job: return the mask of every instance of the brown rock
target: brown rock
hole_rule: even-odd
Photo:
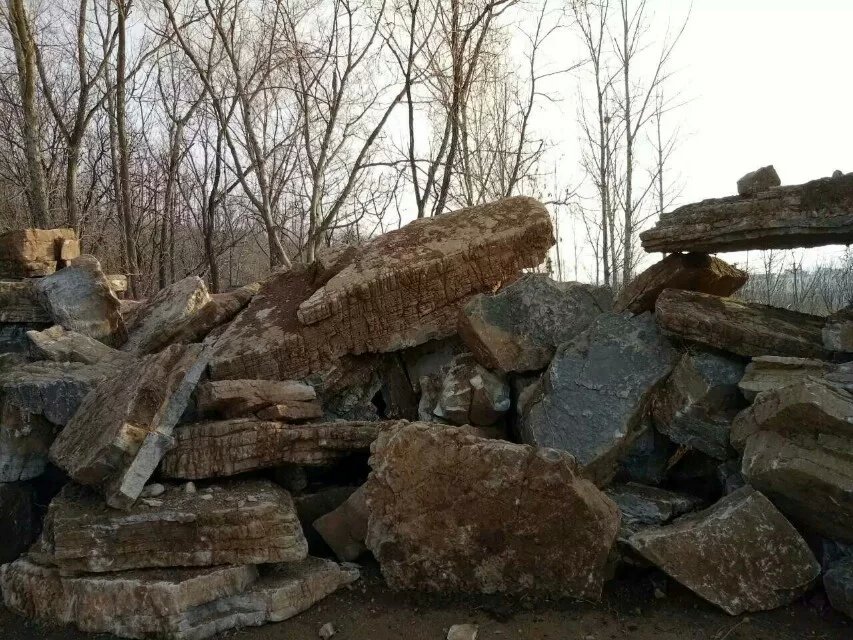
[[[351,486],[325,486],[316,491],[293,496],[295,507],[308,543],[310,553],[328,554],[328,547],[318,532],[314,529],[313,524],[316,520],[340,507],[358,487]]]
[[[788,604],[806,592],[820,573],[820,567],[806,543],[792,526],[767,498],[751,488],[745,487],[729,495],[707,510],[680,518],[668,526],[646,529],[632,536],[628,543],[641,555],[698,595],[732,615],[771,609]]]
[[[654,311],[657,298],[666,289],[677,289],[693,291],[719,296],[730,296],[742,287],[748,281],[748,274],[718,258],[702,253],[675,253],[667,256],[641,273],[622,289],[614,304],[614,311],[619,312],[627,310],[637,314],[647,311]]]
[[[469,424],[481,426],[493,425],[500,420],[509,409],[511,404],[509,385],[503,377],[493,373],[478,364],[471,355],[462,354],[451,361],[433,410],[433,414],[453,424],[462,425]]]
[[[264,408],[256,413],[257,418],[264,421],[301,422],[320,418],[324,415],[322,407],[318,401],[292,401],[285,403],[280,403]]]
[[[380,563],[384,577],[392,588],[450,592],[533,593],[596,599],[600,596],[605,563],[619,526],[618,508],[591,483],[580,478],[571,455],[556,451],[473,437],[460,430],[416,423],[383,434],[374,446],[371,461],[372,472],[365,487],[370,516],[366,543]]]
[[[220,415],[225,418],[245,416],[274,405],[286,405],[291,402],[307,403],[316,400],[316,394],[313,387],[296,381],[248,380],[223,380],[221,381],[207,381],[200,384],[196,392],[196,403],[199,413],[206,415]]]
[[[709,200],[687,205],[661,215],[655,227],[640,234],[643,248],[648,252],[694,251],[708,253],[754,249],[781,249],[839,244],[850,244],[853,240],[853,173],[837,177],[819,179],[804,184],[779,187],[759,193],[748,199],[738,196]]]
[[[260,283],[253,283],[224,293],[210,294],[210,300],[195,313],[187,317],[177,328],[171,340],[171,344],[187,344],[204,340],[208,335],[213,336],[213,332],[224,330],[226,324],[233,320],[249,303],[253,297],[260,289]]]
[[[768,355],[813,358],[826,358],[830,354],[823,346],[821,338],[822,318],[785,309],[700,293],[670,289],[661,294],[656,304],[656,317],[663,331],[668,334],[743,356],[763,356]]]
[[[99,495],[84,487],[68,484],[50,504],[41,538],[31,553],[37,561],[57,566],[64,571],[108,572],[142,568],[205,566],[224,564],[253,564],[297,561],[307,556],[307,545],[289,493],[268,481],[235,482],[211,494],[213,499],[204,499],[201,493],[187,494],[181,486],[169,486],[163,494],[136,505],[126,512],[108,508]]]
[[[313,526],[340,561],[351,562],[358,560],[360,556],[367,552],[365,541],[367,531],[369,515],[364,487],[360,487],[348,497],[346,501],[334,510],[322,516],[313,522]]]
[[[531,198],[517,197],[414,222],[364,244],[356,257],[317,290],[315,268],[296,269],[271,277],[250,304],[219,338],[211,369],[212,379],[251,378],[284,379],[300,378],[324,369],[344,354],[394,351],[455,333],[458,311],[471,295],[490,290],[516,277],[523,268],[539,265],[553,241],[550,217],[543,206]]]
[[[51,316],[42,304],[33,280],[0,280],[0,323],[34,323],[38,324],[51,322]]]
[[[0,565],[13,561],[26,549],[36,536],[35,494],[32,488],[24,484],[1,482],[0,487]]]
[[[56,271],[58,260],[69,261],[79,256],[79,244],[74,229],[25,229],[9,231],[0,235],[0,276],[21,278],[50,275]]]

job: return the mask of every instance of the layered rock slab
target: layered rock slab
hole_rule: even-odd
[[[247,481],[229,484],[226,488],[208,493],[186,493],[181,486],[168,486],[163,494],[136,505],[126,512],[107,508],[101,497],[85,487],[69,484],[50,504],[41,538],[30,554],[38,561],[59,567],[63,571],[108,572],[142,568],[206,566],[287,562],[301,560],[307,555],[307,545],[289,493],[268,481]]]
[[[27,332],[31,354],[38,359],[59,362],[72,362],[88,364],[106,363],[116,366],[124,366],[134,361],[135,357],[131,354],[124,353],[86,335],[65,329],[58,324],[41,331],[33,330]]]
[[[744,396],[751,401],[761,392],[775,390],[805,381],[810,378],[823,378],[837,370],[837,365],[825,361],[807,358],[798,358],[774,356],[760,356],[754,358],[746,367],[744,374],[738,385]]]
[[[372,470],[364,490],[370,515],[366,543],[380,563],[383,575],[391,588],[449,592],[530,593],[599,599],[605,563],[619,526],[618,508],[591,483],[580,477],[572,457],[562,452],[473,437],[460,430],[415,423],[381,435],[375,444],[370,462]]]
[[[820,317],[765,305],[682,290],[667,289],[659,297],[656,304],[656,317],[662,329],[666,334],[739,355],[749,357],[766,355],[826,359],[831,354],[823,346],[821,335],[824,320]]]
[[[296,381],[251,380],[224,380],[220,381],[206,381],[200,384],[196,391],[196,408],[203,415],[217,414],[227,418],[248,415],[275,405],[286,405],[290,403],[308,403],[316,401],[316,393],[313,387]]]
[[[808,590],[820,573],[820,566],[802,537],[765,496],[749,487],[736,491],[704,511],[684,516],[667,526],[645,529],[630,537],[628,542],[632,548],[696,594],[732,615],[771,609],[788,604]]]
[[[39,324],[51,322],[51,316],[42,304],[38,293],[32,280],[0,280],[0,323],[35,323]]]
[[[56,229],[24,229],[9,231],[0,235],[0,276],[26,278],[50,275],[56,271],[58,265],[75,258],[79,255],[79,244],[75,230],[66,228]]]
[[[332,270],[333,275],[321,274],[317,267],[295,269],[272,277],[217,341],[218,351],[210,365],[212,379],[241,378],[297,379],[324,369],[344,354],[394,351],[454,334],[460,307],[474,294],[489,291],[516,277],[522,269],[540,264],[554,241],[548,211],[532,198],[516,197],[431,218],[418,220],[366,243],[356,254]]]
[[[637,316],[626,314],[603,314],[583,333],[559,349],[543,378],[540,397],[526,403],[527,409],[521,425],[521,439],[528,444],[564,450],[573,455],[587,476],[604,483],[613,475],[616,461],[640,430],[640,424],[655,390],[668,376],[675,362],[676,352],[658,330],[654,317],[648,313]]]
[[[465,343],[482,365],[505,373],[531,371],[545,368],[553,356],[557,346],[568,341],[587,328],[597,316],[610,310],[612,303],[612,293],[609,288],[573,282],[561,283],[541,274],[528,274],[493,295],[478,294],[465,304],[459,318],[459,333]]]

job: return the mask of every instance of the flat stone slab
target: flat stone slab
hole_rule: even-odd
[[[285,405],[290,402],[310,402],[316,400],[316,392],[312,386],[296,381],[250,380],[223,380],[219,381],[206,381],[200,384],[195,393],[197,411],[203,415],[217,415],[226,418],[246,416],[275,405]]]
[[[59,228],[57,229],[22,229],[10,231],[0,234],[0,277],[26,278],[44,276],[54,273],[58,266],[77,257],[80,250],[76,232],[69,228]]]
[[[764,391],[770,391],[802,382],[810,378],[823,378],[827,375],[837,370],[837,365],[818,359],[772,356],[759,356],[753,358],[751,362],[747,365],[743,376],[738,385],[745,397],[751,401],[760,393]]]

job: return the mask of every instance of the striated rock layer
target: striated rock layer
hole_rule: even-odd
[[[59,265],[76,258],[79,254],[79,243],[74,229],[60,228],[58,229],[24,229],[9,231],[0,235],[0,276],[22,278],[44,276],[54,273]]]
[[[38,293],[35,288],[32,280],[0,280],[0,323],[32,323],[39,324],[51,322],[51,316],[42,304]]]

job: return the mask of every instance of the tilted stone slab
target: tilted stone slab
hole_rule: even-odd
[[[57,324],[42,331],[34,330],[26,332],[30,343],[30,351],[33,356],[41,360],[48,360],[58,362],[75,362],[88,364],[105,363],[117,366],[123,366],[135,361],[135,356],[113,348],[85,335],[72,331],[68,331]]]
[[[727,496],[708,509],[681,517],[670,525],[642,530],[629,538],[630,546],[673,578],[701,597],[732,615],[772,609],[788,604],[808,591],[820,573],[820,567],[803,538],[765,496],[749,487],[744,487]]]
[[[806,358],[801,358],[774,356],[757,356],[746,367],[744,374],[738,385],[743,394],[748,400],[752,400],[761,392],[775,390],[805,381],[810,378],[823,378],[837,370],[837,365],[821,360]]]
[[[739,355],[748,357],[772,355],[811,358],[829,358],[830,352],[824,348],[821,337],[823,321],[820,317],[765,305],[689,291],[668,289],[661,294],[656,303],[656,317],[662,330],[667,334]]]
[[[737,196],[705,200],[698,203],[686,205],[661,215],[655,227],[640,234],[643,248],[648,252],[694,251],[708,253],[757,249],[783,249],[820,246],[832,244],[850,244],[853,240],[853,173],[831,178],[824,178],[798,185],[776,187],[756,194],[748,198]]]
[[[619,513],[613,502],[580,475],[571,456],[563,452],[474,437],[458,429],[416,423],[382,434],[375,444],[370,462],[372,471],[365,487],[369,518],[366,543],[380,563],[383,575],[392,588],[447,592],[530,594],[599,599],[606,560],[619,528]]]
[[[187,344],[195,342],[201,342],[214,332],[224,330],[226,324],[230,322],[245,308],[260,289],[260,283],[252,283],[224,293],[210,294],[210,300],[195,313],[188,316],[177,326],[170,339],[170,344]]]
[[[51,316],[43,304],[32,280],[0,280],[0,323],[51,323]]]
[[[17,277],[24,278],[50,275],[56,271],[58,263],[75,259],[79,254],[79,244],[75,230],[66,228],[57,229],[24,229],[9,231],[0,235],[0,277]]]
[[[64,571],[110,572],[141,568],[204,566],[224,564],[254,564],[297,561],[307,556],[307,545],[289,493],[268,481],[233,482],[217,491],[186,493],[181,485],[168,486],[163,494],[140,502],[126,512],[108,508],[102,498],[88,488],[70,484],[50,503],[41,538],[30,554],[38,561],[57,566]]]
[[[285,404],[289,402],[308,402],[316,400],[316,392],[312,386],[296,381],[250,380],[222,380],[220,381],[206,381],[200,384],[196,391],[196,406],[199,413],[205,415],[218,414],[225,418],[245,416],[274,405]]]
[[[454,334],[460,307],[474,294],[491,291],[518,276],[522,269],[540,265],[554,241],[550,218],[545,208],[532,198],[516,197],[416,221],[368,242],[349,260],[337,265],[335,275],[323,274],[319,267],[299,268],[271,277],[250,304],[217,340],[218,351],[210,365],[212,379],[241,378],[297,379],[326,368],[342,355],[394,351]]]
[[[628,310],[637,314],[646,311],[654,311],[657,298],[666,289],[680,289],[700,292],[720,296],[729,296],[741,288],[748,280],[748,274],[718,258],[701,253],[674,253],[664,258],[638,275],[622,290],[614,303],[613,310],[617,312]]]

